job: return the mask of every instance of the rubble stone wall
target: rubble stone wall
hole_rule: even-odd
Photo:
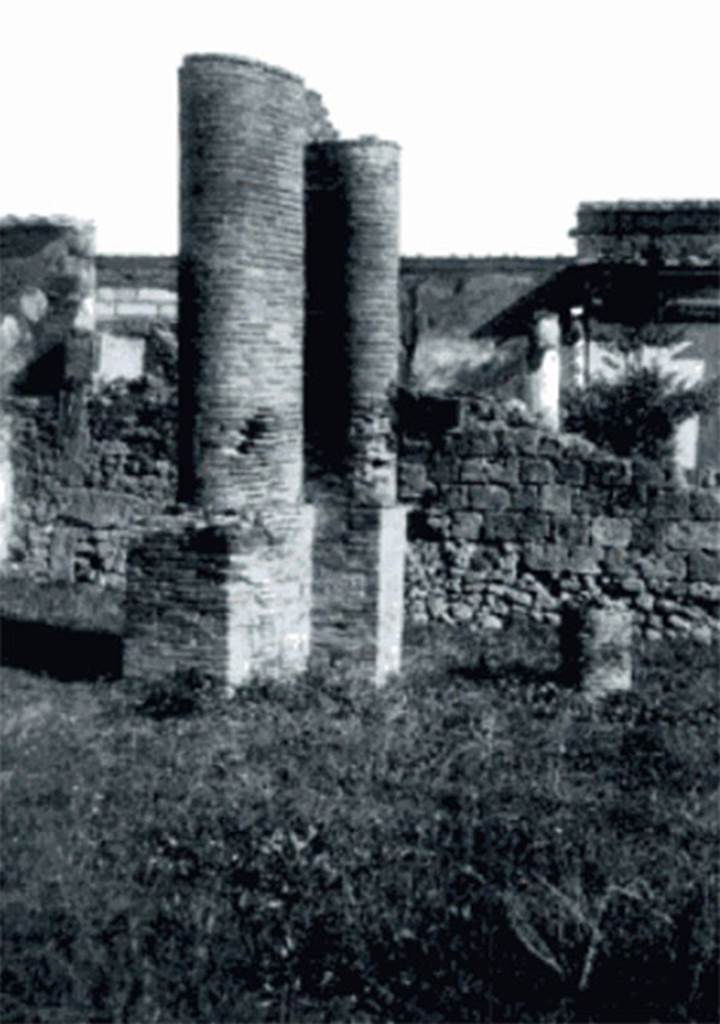
[[[174,402],[170,390],[143,380],[135,385],[118,384],[84,400],[83,410],[70,408],[68,393],[46,396],[15,396],[7,402],[13,482],[13,518],[4,573],[7,579],[73,585],[90,584],[122,593],[125,587],[127,549],[131,538],[149,513],[159,511],[174,502],[176,490]]]
[[[516,615],[556,626],[564,600],[617,601],[632,609],[637,630],[646,638],[690,635],[707,642],[720,637],[720,486],[679,487],[674,467],[609,457],[576,437],[546,433],[518,406],[468,400],[413,400],[405,411],[399,470],[399,499],[409,504],[406,598],[409,621],[416,623],[444,622],[476,629],[501,628]]]

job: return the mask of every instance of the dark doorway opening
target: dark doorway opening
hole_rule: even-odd
[[[122,677],[122,639],[118,634],[72,629],[7,618],[0,618],[0,661],[6,666],[44,673],[63,681],[82,680],[117,679]]]

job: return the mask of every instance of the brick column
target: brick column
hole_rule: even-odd
[[[305,91],[301,79],[268,65],[228,56],[198,55],[187,57],[180,72],[181,244],[179,279],[180,388],[179,499],[190,507],[187,513],[159,524],[131,554],[129,572],[126,673],[160,675],[192,666],[220,679],[227,688],[234,688],[259,671],[280,675],[303,669],[308,653],[311,568],[312,509],[301,504],[303,472],[302,456],[303,218],[303,159],[306,113]]]
[[[313,620],[313,652],[350,657],[378,683],[400,667],[402,629],[405,510],[396,504],[397,469],[392,409],[400,356],[398,276],[399,151],[396,144],[373,139],[325,142],[308,147],[306,162],[307,288],[306,351],[306,417],[310,460],[321,477],[314,563]]]

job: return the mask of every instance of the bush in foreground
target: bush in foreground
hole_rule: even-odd
[[[426,667],[378,693],[337,672],[287,688],[258,684],[221,708],[206,699],[158,711],[147,695],[93,691],[59,709],[38,729],[13,729],[5,756],[2,1019],[9,1021],[475,1020],[504,1021],[716,1020],[717,1013],[717,721],[716,664],[700,647],[676,656],[667,651],[645,663],[635,691],[592,711],[576,694],[560,688],[532,650],[515,663],[488,647],[456,657],[426,650]]]

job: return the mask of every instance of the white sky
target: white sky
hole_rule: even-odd
[[[720,3],[716,0],[335,0],[118,0],[20,0],[0,8],[0,131],[0,214],[68,213],[96,220],[99,252],[175,252],[177,245],[177,68],[186,52],[233,52],[277,64],[302,75],[308,86],[321,91],[334,123],[345,137],[372,133],[402,144],[402,252],[409,254],[551,254],[573,252],[570,230],[579,201],[626,198],[711,198],[720,194],[719,72],[720,64]]]

